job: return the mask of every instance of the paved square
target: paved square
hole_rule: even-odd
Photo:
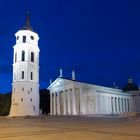
[[[33,140],[140,140],[140,119],[139,117],[129,118],[114,118],[108,117],[110,118],[82,117],[64,117],[60,116],[56,117],[50,116],[46,116],[48,117],[38,118],[27,118],[5,119],[0,118],[0,140],[24,140],[28,139]]]

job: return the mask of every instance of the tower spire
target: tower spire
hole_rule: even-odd
[[[30,13],[28,12],[26,12],[26,21],[25,25],[28,26],[30,26]]]
[[[23,26],[22,30],[29,30],[33,31],[33,28],[31,27],[30,20],[30,12],[28,10],[26,13],[26,18],[24,28]]]

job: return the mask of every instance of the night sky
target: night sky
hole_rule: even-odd
[[[136,84],[140,85],[140,7],[139,9],[140,3],[139,1],[118,0],[116,1],[110,0],[42,0],[5,0],[0,2],[0,76],[0,92],[4,93],[11,91],[13,54],[13,47],[15,44],[15,38],[14,34],[24,25],[25,19],[26,11],[30,11],[31,19],[31,24],[34,30],[38,33],[40,38],[39,42],[40,54],[40,88],[48,88],[50,77],[54,80],[59,76],[59,69],[63,68],[63,74],[65,78],[71,78],[71,72],[74,68],[77,80],[100,85],[112,87],[114,82],[121,88],[126,84],[128,78],[133,78]]]

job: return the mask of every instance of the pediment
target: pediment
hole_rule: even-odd
[[[68,85],[73,84],[74,81],[66,79],[61,78],[57,78],[48,88],[49,90],[52,89],[63,87]]]

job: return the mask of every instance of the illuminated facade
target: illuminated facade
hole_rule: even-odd
[[[48,88],[50,91],[50,105],[51,115],[84,115],[101,114],[105,114],[109,115],[113,114],[117,115],[122,114],[131,115],[133,111],[134,113],[135,111],[135,107],[134,100],[132,96],[134,94],[127,93],[122,90],[114,88],[111,88],[100,86],[90,84],[81,82],[75,80],[75,73],[72,73],[72,79],[66,79],[61,76],[58,78],[52,83],[50,85]]]
[[[29,14],[27,14],[25,26],[21,29],[15,34],[16,38],[16,45],[12,48],[14,48],[13,70],[13,74],[12,93],[12,99],[11,103],[10,116],[27,116],[25,115],[38,116],[39,114],[39,51],[38,42],[39,38],[37,33],[35,33],[30,25],[30,23]]]

